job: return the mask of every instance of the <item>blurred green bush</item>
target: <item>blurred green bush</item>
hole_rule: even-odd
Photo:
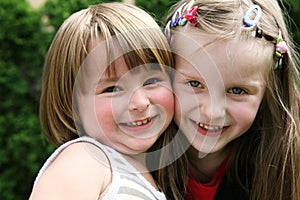
[[[31,9],[25,0],[1,0],[0,3],[0,67],[0,131],[0,144],[1,148],[0,155],[0,199],[6,200],[21,199],[28,195],[31,187],[34,175],[40,167],[48,148],[47,144],[40,132],[38,117],[37,118],[40,80],[42,69],[42,65],[46,51],[46,45],[49,40],[48,34],[43,31],[43,25],[41,22],[41,13]]]
[[[43,8],[34,11],[25,0],[1,0],[0,3],[0,111],[0,143],[1,147],[0,156],[0,199],[5,200],[16,200],[27,199],[31,191],[33,182],[38,171],[48,156],[55,149],[45,139],[41,132],[38,117],[38,104],[40,92],[42,68],[44,60],[47,50],[56,31],[62,22],[72,13],[86,7],[91,4],[100,3],[98,0],[70,0],[66,1],[56,0],[48,0]],[[163,22],[163,18],[175,0],[154,0],[150,1],[136,0],[136,4],[151,13],[159,22]],[[291,24],[292,30],[292,35],[299,45],[300,39],[300,32],[297,28],[300,24],[300,7],[299,0],[289,0],[286,5],[288,12],[294,20]]]
[[[285,0],[284,3],[285,7],[285,11],[284,14],[289,16],[289,18],[287,20],[288,26],[289,24],[291,36],[298,45],[298,51],[299,53],[300,37],[300,32],[299,28],[300,26],[300,16],[299,18],[300,12],[300,0]]]

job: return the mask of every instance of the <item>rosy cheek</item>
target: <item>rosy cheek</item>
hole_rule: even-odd
[[[115,118],[115,115],[113,113],[111,101],[103,102],[105,101],[98,101],[100,102],[95,102],[95,115],[97,115],[97,119],[99,126],[103,128],[104,129],[106,129],[107,126],[113,122],[117,120],[113,119]]]
[[[257,111],[256,106],[249,107],[249,105],[237,105],[233,107],[235,108],[233,110],[232,108],[231,115],[234,116],[235,116],[236,120],[244,123],[249,125],[250,126],[253,122],[255,118]]]
[[[174,98],[173,93],[169,90],[165,91],[161,91],[158,95],[155,96],[160,97],[156,99],[156,104],[160,104],[166,111],[169,115],[172,114],[173,116],[174,108]]]

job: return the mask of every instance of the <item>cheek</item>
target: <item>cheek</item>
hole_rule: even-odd
[[[98,128],[102,130],[102,132],[106,133],[111,131],[113,129],[116,119],[116,115],[117,114],[113,113],[112,104],[112,102],[108,100],[109,101],[101,101],[96,99],[95,104],[95,114],[97,117]]]
[[[172,118],[174,113],[174,99],[173,92],[169,89],[165,88],[161,88],[163,89],[158,90],[151,94],[152,98],[152,104],[154,104],[160,106],[168,116]]]
[[[199,105],[200,103],[198,99],[197,99],[199,95],[197,95],[192,91],[187,91],[183,89],[180,92],[180,90],[178,87],[175,94],[175,114],[174,118],[176,123],[179,124],[181,116],[183,118],[187,116],[189,114],[193,113],[198,110]]]
[[[232,116],[236,116],[234,117],[236,121],[236,122],[241,124],[244,128],[245,129],[249,129],[252,124],[256,116],[259,106],[258,104],[246,105],[241,104],[233,106],[232,112]]]
[[[82,95],[79,100],[78,102],[79,116],[79,124],[83,129],[84,132],[78,134],[80,135],[91,134],[89,133],[96,132],[98,129],[98,122],[97,117],[95,111],[95,104],[94,97],[90,95]]]

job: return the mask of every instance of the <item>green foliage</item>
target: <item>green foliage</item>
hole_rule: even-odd
[[[169,9],[175,3],[179,1],[177,0],[153,0],[149,1],[141,0],[136,0],[136,5],[142,8],[151,14],[157,21],[160,25],[164,24],[164,18],[168,15]]]
[[[300,29],[298,28],[300,25],[300,17],[299,19],[300,11],[300,0],[286,0],[285,3],[286,14],[289,15],[288,23],[290,27],[291,31],[290,32],[292,37],[299,46],[300,44]]]
[[[0,153],[0,169],[1,173],[0,180],[0,199],[10,200],[21,199],[29,195],[35,175],[44,160],[45,156],[39,152],[45,153],[46,143],[44,138],[40,132],[37,110],[38,100],[38,96],[40,85],[40,78],[42,70],[42,65],[46,50],[45,42],[48,35],[42,31],[41,15],[36,11],[32,10],[25,0],[2,0],[0,3],[0,41],[1,45],[0,52],[0,113],[0,139],[1,150]]]

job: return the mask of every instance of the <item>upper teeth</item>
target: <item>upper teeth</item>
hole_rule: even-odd
[[[209,131],[219,131],[223,129],[223,126],[211,126],[205,125],[201,123],[198,123],[198,126],[205,129]]]
[[[152,120],[149,118],[147,119],[138,121],[126,123],[126,125],[131,126],[138,126],[146,124],[150,122]]]

